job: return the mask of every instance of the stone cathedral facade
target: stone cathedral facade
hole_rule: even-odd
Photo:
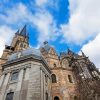
[[[0,59],[0,100],[100,100],[100,73],[96,67],[82,51],[82,55],[75,54],[75,53],[70,50],[69,49],[64,52],[57,54],[56,50],[46,42],[38,49],[30,48],[29,45],[29,36],[26,29],[25,25],[22,30],[16,32],[11,44],[10,45],[6,45],[2,55]]]

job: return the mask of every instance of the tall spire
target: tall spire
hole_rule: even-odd
[[[19,29],[18,31],[14,34],[19,34]]]
[[[85,57],[86,57],[86,56],[82,50],[81,49],[82,56]]]
[[[22,29],[19,34],[23,36],[28,37],[27,29],[25,28],[28,26],[25,25]]]
[[[73,54],[75,53],[68,48],[68,54]]]

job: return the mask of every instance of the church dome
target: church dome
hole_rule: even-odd
[[[20,51],[16,53],[14,53],[8,57],[8,61],[10,61],[23,57],[30,55],[40,56],[41,58],[41,53],[39,49],[29,48],[28,49]]]

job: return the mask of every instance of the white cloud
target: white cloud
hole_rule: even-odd
[[[70,16],[68,25],[67,23],[63,25],[61,25],[62,31],[64,35],[65,40],[68,42],[80,45],[80,44],[84,43],[84,42],[92,37],[95,37],[97,34],[98,33],[100,32],[100,19],[99,21],[100,15],[100,8],[99,10],[100,6],[99,8],[100,2],[100,0],[85,0],[87,1],[81,0],[69,0],[69,4]]]
[[[9,27],[7,26],[0,26],[0,57],[2,54],[3,50],[6,44],[7,46],[8,42],[10,45],[11,40],[10,42],[11,38],[12,40],[13,34],[15,31]]]
[[[38,40],[39,44],[40,44],[47,40],[54,40],[58,34],[58,28],[57,30],[55,22],[52,16],[49,12],[45,11],[41,11],[37,13],[34,15],[34,22],[36,27],[38,27],[39,35]]]
[[[10,43],[14,34],[15,30],[14,28],[13,30],[13,25],[18,25],[19,27],[19,24],[23,24],[23,22],[27,22],[29,17],[27,16],[30,15],[28,9],[27,11],[26,5],[25,7],[22,3],[18,3],[20,4],[16,4],[18,5],[11,8],[6,9],[6,11],[4,13],[6,14],[0,13],[0,24],[1,22],[0,27],[0,57],[5,46],[5,45],[9,44],[7,45],[10,45]]]
[[[68,42],[74,44],[81,45],[87,41],[90,41],[87,44],[83,45],[82,49],[91,60],[95,63],[98,68],[100,68],[100,44],[99,46],[100,42],[100,6],[99,8],[100,4],[100,0],[84,0],[86,1],[82,0],[69,0],[69,7],[70,15],[69,22],[65,24],[61,25],[62,30],[63,34],[63,36],[65,40],[64,42]],[[94,38],[94,40],[90,40],[92,39]]]
[[[49,7],[55,9],[53,10],[58,10],[59,9],[58,2],[59,4],[59,0],[58,1],[56,0],[35,0],[35,4],[38,8],[39,6],[41,10],[41,8],[44,9],[42,8],[46,9],[46,7]]]
[[[35,0],[35,2],[37,6],[41,6],[45,5],[48,1],[49,0]]]
[[[100,33],[99,33],[94,40],[90,41],[89,43],[84,45],[82,48],[82,49],[87,56],[90,56],[88,57],[92,60],[90,61],[93,61],[95,65],[96,64],[97,67],[100,68]]]
[[[31,14],[31,13],[24,4],[20,3],[16,4],[14,4],[16,5],[11,8],[6,9],[5,14],[2,14],[1,12],[0,16],[0,20],[5,23],[8,24],[17,24],[21,22],[21,23],[25,22],[23,23],[27,22]]]
[[[40,45],[45,41],[54,40],[57,38],[55,37],[59,35],[59,32],[57,31],[59,31],[56,25],[56,23],[54,19],[52,14],[48,11],[46,7],[48,6],[53,7],[54,7],[56,10],[58,6],[57,5],[58,2],[53,1],[55,0],[48,1],[50,0],[35,0],[36,5],[37,7],[36,8],[36,12],[31,20],[32,20],[33,23],[36,27],[39,33],[38,36],[38,43],[37,47],[39,47],[39,45]]]
[[[38,42],[37,46],[38,45],[45,41],[46,40],[54,40],[58,34],[55,22],[52,15],[44,8],[40,9],[38,8],[34,9],[37,11],[34,13],[33,13],[29,10],[27,6],[22,3],[18,3],[16,4],[11,8],[5,9],[7,10],[3,12],[5,13],[0,13],[0,18],[1,26],[0,24],[1,29],[0,30],[4,32],[0,32],[0,40],[2,41],[0,49],[1,52],[3,50],[4,46],[6,43],[6,41],[10,40],[11,33],[13,32],[13,25],[18,25],[17,29],[20,26],[22,26],[22,24],[30,23],[33,27],[35,26],[39,33],[38,38]],[[2,36],[3,34],[5,35],[6,32],[9,36],[7,37],[8,36]],[[5,25],[7,26],[2,29],[2,26],[6,26]],[[11,26],[12,28],[12,29],[10,28]],[[33,34],[34,36],[34,33]]]

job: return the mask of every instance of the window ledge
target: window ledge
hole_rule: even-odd
[[[13,84],[18,82],[18,80],[13,80],[9,82],[9,84]]]

